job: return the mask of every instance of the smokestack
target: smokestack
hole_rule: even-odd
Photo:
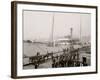
[[[72,39],[73,33],[73,28],[70,28],[70,36]]]

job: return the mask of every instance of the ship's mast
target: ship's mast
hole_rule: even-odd
[[[51,41],[52,39],[51,43],[54,48],[54,16],[55,14],[53,12],[52,23],[52,32],[51,39],[52,37]]]
[[[81,24],[81,14],[80,16],[80,43],[81,41],[82,35]]]

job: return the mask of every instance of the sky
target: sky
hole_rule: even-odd
[[[91,14],[81,13],[71,13],[67,12],[69,13],[65,12],[67,13],[61,12],[48,12],[44,11],[46,12],[42,11],[23,11],[23,32],[24,40],[37,40],[41,39],[39,40],[45,39],[49,40],[51,39],[52,31],[52,25],[53,27],[53,32],[54,30],[53,35],[54,39],[58,37],[65,36],[71,35],[70,34],[70,28],[73,28],[73,37],[78,38],[80,38],[80,25],[81,27],[81,36],[84,37],[90,37],[91,33]]]

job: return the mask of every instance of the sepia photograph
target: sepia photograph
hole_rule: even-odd
[[[91,14],[87,13],[82,13],[68,12],[59,12],[35,11],[23,10],[23,69],[30,69],[49,68],[53,68],[72,67],[78,67],[91,66]]]
[[[13,1],[11,7],[12,18],[11,19],[12,24],[11,27],[11,36],[12,34],[11,43],[12,48],[11,57],[11,74],[13,78],[25,78],[35,77],[60,76],[69,75],[90,74],[96,74],[97,72],[97,6],[78,5],[62,4],[47,3],[29,2],[17,1]]]

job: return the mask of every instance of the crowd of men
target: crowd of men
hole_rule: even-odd
[[[80,65],[77,60],[77,64],[74,63],[76,62],[70,59],[68,59],[68,56],[64,56],[62,55],[60,56],[58,58],[58,56],[52,59],[52,66],[53,68],[62,67],[67,67],[80,66]]]
[[[65,67],[73,67],[77,66],[75,67],[80,66],[87,66],[87,65],[86,61],[80,62],[78,57],[80,56],[77,54],[78,52],[78,50],[73,52],[69,52],[68,50],[64,49],[63,52],[63,54],[62,54],[58,56],[59,55],[53,56],[53,52],[50,59],[48,59],[52,61],[52,65],[51,63],[52,67],[52,68]],[[47,56],[49,55],[41,56],[39,52],[38,52],[36,57],[34,58],[36,59],[32,58],[33,59],[35,60],[31,60],[33,61],[32,62],[34,65],[36,70],[38,68],[41,63],[46,63],[44,62],[49,60],[44,58],[46,57],[45,56],[49,57]],[[76,52],[76,55],[75,53]],[[73,53],[74,53],[74,54],[73,55]]]
[[[52,60],[52,68],[65,67],[74,67],[83,66],[87,66],[88,65],[86,61],[87,60],[85,60],[81,62],[79,60],[79,55],[75,54],[73,54],[69,53],[71,54],[63,54],[59,56],[53,57]]]

